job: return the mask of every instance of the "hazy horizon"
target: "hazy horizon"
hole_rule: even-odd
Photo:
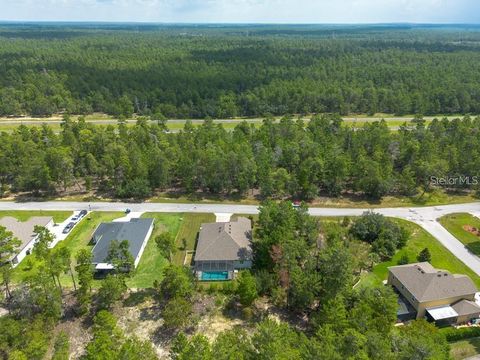
[[[107,20],[10,20],[0,18],[0,24],[22,24],[26,23],[31,24],[111,24],[166,25],[211,25],[246,26],[267,25],[316,26],[375,26],[399,26],[403,25],[408,26],[440,26],[480,26],[480,21],[475,23],[471,22],[401,22],[340,22],[336,23],[320,22],[303,23],[295,22],[208,22],[203,22],[159,21]]]
[[[187,0],[40,0],[0,0],[0,21],[5,22],[96,22],[190,24],[323,24],[333,25],[376,24],[480,24],[480,2],[473,0],[319,0]]]

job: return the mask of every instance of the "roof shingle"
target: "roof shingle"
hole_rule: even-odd
[[[224,261],[247,260],[251,258],[251,240],[252,236],[251,221],[241,216],[237,221],[233,222],[219,223],[206,223],[201,225],[198,241],[195,254],[194,261]]]
[[[479,314],[480,312],[480,308],[475,302],[467,300],[460,300],[451,306],[457,313],[460,316],[470,315],[475,314]]]
[[[8,216],[0,219],[0,226],[6,227],[7,231],[12,232],[14,237],[21,241],[21,244],[18,248],[18,252],[24,249],[35,237],[34,230],[35,226],[39,226],[46,227],[49,223],[53,221],[53,217],[31,217],[26,222],[22,222],[12,217]]]
[[[96,264],[105,262],[109,252],[111,242],[114,240],[120,241],[127,240],[129,243],[129,250],[135,260],[138,255],[145,239],[153,223],[153,219],[141,218],[134,218],[127,222],[113,222],[100,224],[93,235],[93,238],[96,243],[92,250],[93,256],[93,263]]]
[[[389,270],[403,285],[419,302],[423,302],[460,296],[471,296],[477,292],[477,288],[469,277],[465,275],[452,274],[445,270],[435,269],[432,265],[427,262],[418,263],[389,267]]]

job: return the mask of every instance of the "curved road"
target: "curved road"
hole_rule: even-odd
[[[480,202],[472,203],[428,207],[357,209],[359,208],[309,208],[309,213],[314,216],[360,216],[363,212],[371,210],[382,214],[386,216],[399,218],[411,221],[418,224],[433,236],[458,258],[480,276],[480,258],[468,251],[463,244],[459,241],[440,224],[437,219],[447,214],[461,212],[469,213],[478,216],[480,215]],[[72,211],[84,209],[95,211],[123,211],[128,208],[135,212],[165,212],[182,213],[186,212],[201,213],[223,213],[258,214],[258,207],[254,205],[216,204],[188,204],[166,203],[133,203],[111,202],[65,202],[61,201],[39,202],[8,202],[0,201],[0,210],[65,210]]]

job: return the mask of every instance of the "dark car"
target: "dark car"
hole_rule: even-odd
[[[87,215],[87,210],[83,210],[81,211],[80,212],[78,216],[80,217],[78,218],[82,218]]]
[[[63,233],[66,234],[70,232],[74,226],[75,224],[74,222],[70,222],[63,230]]]

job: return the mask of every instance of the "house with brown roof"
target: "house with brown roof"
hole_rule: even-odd
[[[54,224],[53,217],[32,217],[25,221],[20,221],[13,217],[7,216],[0,219],[0,226],[5,227],[7,231],[12,232],[13,236],[22,242],[17,249],[17,254],[10,259],[13,267],[17,266],[32,250],[38,237],[34,230],[36,226],[44,227],[50,229]]]
[[[478,291],[472,280],[465,275],[452,274],[445,270],[436,269],[428,262],[418,263],[389,267],[388,282],[399,293],[399,310],[398,315],[400,320],[426,318],[439,324],[455,324],[464,323],[480,317],[480,307],[475,301],[475,295]]]
[[[205,280],[212,281],[233,279],[236,270],[248,268],[252,267],[252,252],[251,248],[252,234],[251,220],[240,216],[237,221],[210,223],[205,223],[201,225],[194,257],[194,268],[196,277],[200,280]]]

